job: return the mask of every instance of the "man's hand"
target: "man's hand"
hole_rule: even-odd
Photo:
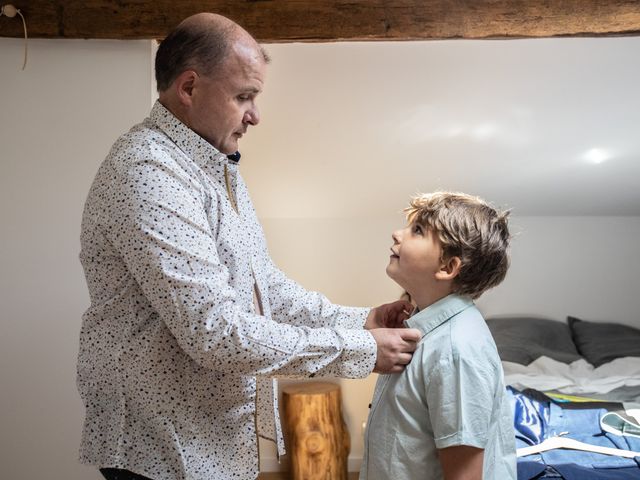
[[[394,302],[381,305],[372,309],[369,313],[364,328],[370,330],[377,328],[399,328],[404,326],[403,322],[409,317],[413,309],[413,305],[409,302],[403,300],[399,300]]]
[[[413,354],[422,335],[420,331],[416,329],[400,328],[378,328],[370,331],[376,342],[377,346],[377,352],[376,363],[373,371],[377,373],[400,373],[411,360]]]

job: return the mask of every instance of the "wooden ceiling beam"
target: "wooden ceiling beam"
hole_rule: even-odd
[[[25,16],[30,38],[160,39],[186,16],[203,11],[217,12],[235,20],[262,42],[316,42],[374,40],[517,38],[535,37],[640,35],[640,1],[636,0],[362,0],[340,1],[307,0],[41,0],[0,0],[0,4],[13,3]],[[2,16],[0,20],[0,37],[20,37],[24,35],[21,19]]]

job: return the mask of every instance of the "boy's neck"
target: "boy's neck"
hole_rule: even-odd
[[[449,295],[453,292],[451,288],[446,288],[439,291],[429,291],[419,292],[415,295],[410,292],[411,297],[420,311],[421,311],[445,297]]]

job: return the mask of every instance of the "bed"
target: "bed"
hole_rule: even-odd
[[[588,480],[594,479],[613,480],[640,480],[640,329],[618,324],[587,321],[570,316],[565,322],[533,317],[490,317],[487,322],[496,342],[505,373],[505,381],[514,411],[514,432],[518,454],[518,480],[545,479]]]

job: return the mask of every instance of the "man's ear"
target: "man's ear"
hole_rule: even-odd
[[[181,105],[186,106],[191,106],[194,86],[198,79],[198,74],[192,70],[188,70],[181,73],[174,81],[173,87],[175,91],[177,98]]]
[[[462,265],[460,257],[454,256],[442,261],[440,269],[436,273],[436,280],[453,280],[459,273]]]

